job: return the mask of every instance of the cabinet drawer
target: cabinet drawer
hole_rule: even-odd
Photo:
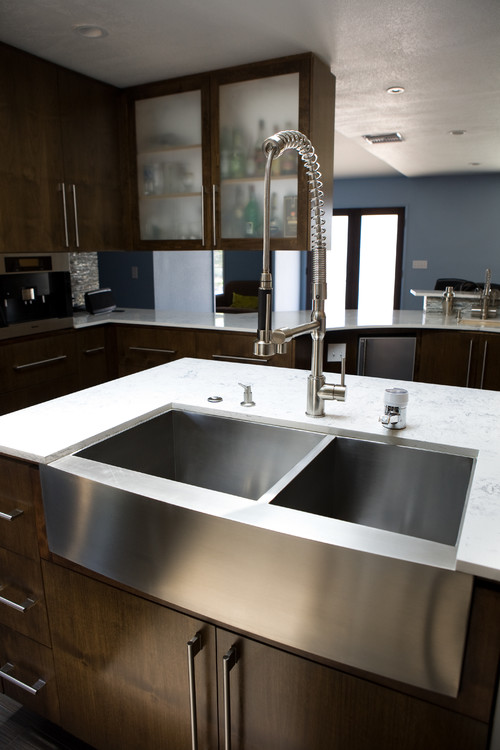
[[[107,330],[102,327],[80,330],[76,332],[79,384],[79,388],[87,388],[105,382],[109,379],[109,368],[107,346]]]
[[[267,358],[256,357],[253,353],[253,343],[256,338],[256,333],[224,333],[203,331],[196,333],[196,352],[198,357],[223,361],[233,361],[248,364],[254,364],[289,367],[293,367],[294,357],[294,342],[289,342],[287,353]]]
[[[47,336],[40,336],[31,340],[5,344],[0,349],[0,377],[3,391],[11,391],[37,385],[60,378],[65,377],[76,370],[76,358],[74,337],[72,331],[67,333]]]
[[[34,486],[38,486],[38,475],[35,468],[14,459],[0,457],[0,546],[28,557],[34,560],[38,559],[39,554],[37,538],[35,514],[32,497],[34,490]]]
[[[44,599],[44,592],[39,562],[0,548],[0,623],[5,625],[46,645],[50,646],[50,639],[46,609]]]
[[[184,329],[151,328],[139,326],[135,327],[118,327],[117,332],[117,342],[119,377],[166,363],[185,356],[195,356],[195,335],[193,331]]]
[[[0,624],[0,675],[3,685],[4,693],[22,704],[27,708],[46,717],[55,723],[59,723],[59,705],[57,695],[52,650]],[[12,681],[17,680],[20,684],[16,684]]]

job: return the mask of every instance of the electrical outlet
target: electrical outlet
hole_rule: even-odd
[[[132,279],[138,279],[138,267],[136,266],[132,266],[131,269],[131,275]]]
[[[412,268],[415,269],[427,269],[428,267],[428,261],[426,260],[413,260],[412,263]]]
[[[346,356],[346,343],[339,343],[337,344],[327,344],[327,362],[341,362],[342,358]]]

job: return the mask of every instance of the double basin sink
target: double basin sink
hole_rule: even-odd
[[[330,437],[314,432],[184,411],[171,411],[80,451],[77,456],[98,462],[256,501],[266,500],[273,505],[451,545],[456,543],[466,499],[473,463],[469,456],[347,437]]]
[[[305,654],[449,695],[458,693],[472,587],[472,576],[455,571],[453,562],[474,465],[474,457],[438,446],[411,446],[392,435],[380,440],[359,439],[178,409],[173,409],[40,468],[49,547],[55,554],[180,609]],[[406,548],[423,550],[423,558],[413,558]]]

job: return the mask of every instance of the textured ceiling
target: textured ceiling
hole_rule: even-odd
[[[227,0],[63,0],[0,0],[0,40],[119,87],[312,50],[329,64],[337,79],[336,140],[336,177],[398,175],[415,176],[462,173],[500,172],[500,0],[328,0],[256,0],[246,3]],[[362,134],[399,131],[405,137],[402,143],[372,146],[363,141]],[[109,35],[101,39],[78,38],[71,28],[77,24],[96,24],[106,28]],[[397,83],[405,87],[404,95],[389,96],[385,89]],[[448,135],[450,130],[466,130],[463,136]]]

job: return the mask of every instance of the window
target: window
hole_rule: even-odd
[[[360,317],[376,309],[382,312],[388,312],[400,308],[402,262],[405,208],[381,208],[379,209],[347,209],[334,211],[332,229],[332,250],[327,260],[328,288],[327,314],[334,314],[344,309],[357,309]]]

